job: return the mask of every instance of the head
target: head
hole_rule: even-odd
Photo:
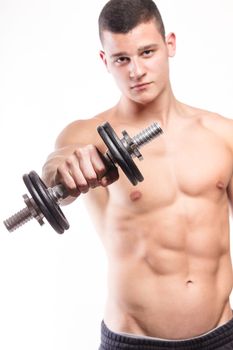
[[[99,32],[100,38],[103,48],[100,53],[100,55],[108,70],[113,76],[123,95],[139,103],[147,103],[156,98],[169,81],[168,57],[174,56],[175,50],[175,36],[171,32],[166,38],[164,26],[159,10],[152,0],[109,0],[102,10],[99,17]]]
[[[101,42],[103,42],[103,31],[109,31],[113,33],[127,33],[140,24],[148,22],[154,20],[155,24],[163,39],[165,39],[165,30],[161,15],[155,3],[151,0],[109,0],[102,10],[99,17],[99,34]]]

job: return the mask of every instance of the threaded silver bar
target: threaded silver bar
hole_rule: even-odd
[[[157,122],[150,125],[150,126],[143,130],[131,139],[133,140],[133,141],[137,146],[139,148],[150,142],[151,140],[163,133],[163,131]]]
[[[27,194],[24,194],[23,196],[26,207],[10,217],[4,221],[4,223],[8,231],[11,232],[15,230],[21,226],[25,224],[33,218],[37,220],[40,225],[44,225],[43,219],[43,215],[39,209],[35,202],[32,198],[29,198]]]
[[[7,230],[11,232],[15,230],[33,218],[33,217],[30,211],[26,206],[25,208],[21,210],[4,221],[5,227],[6,225]]]

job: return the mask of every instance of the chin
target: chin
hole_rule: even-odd
[[[160,89],[151,88],[145,91],[140,91],[136,93],[131,93],[133,92],[127,94],[129,99],[134,102],[140,104],[144,105],[149,104],[156,101],[156,100],[159,96],[161,92]]]
[[[149,95],[151,96],[132,96],[131,99],[132,100],[136,103],[143,105],[146,105],[156,101],[156,100],[158,97],[158,95],[152,95],[154,96]]]

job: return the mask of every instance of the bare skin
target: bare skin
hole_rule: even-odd
[[[172,92],[169,80],[168,59],[175,54],[175,35],[170,33],[164,43],[154,23],[149,22],[137,26],[132,32],[125,34],[104,33],[104,49],[101,53],[101,57],[122,91],[122,97],[115,107],[89,120],[75,122],[64,129],[57,139],[56,150],[49,157],[43,169],[44,180],[51,186],[60,182],[64,183],[71,195],[68,202],[72,201],[82,193],[106,251],[109,265],[108,284],[109,288],[104,319],[108,327],[115,332],[122,332],[168,339],[184,339],[199,336],[229,321],[232,317],[229,299],[233,283],[229,236],[229,205],[233,200],[233,143],[232,139],[233,121],[216,114],[188,106],[176,100]],[[138,165],[146,180],[136,187],[132,186],[121,170],[109,174],[96,148],[103,153],[106,149],[96,131],[96,126],[108,120],[118,133],[125,128],[132,135],[153,121],[159,121],[165,133],[143,149],[144,161]],[[117,63],[110,58],[117,53],[122,53]],[[151,46],[157,44],[155,52]]]

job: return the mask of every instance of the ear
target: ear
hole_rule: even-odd
[[[101,59],[106,67],[109,73],[108,65],[105,52],[102,50],[100,50],[99,54]]]
[[[166,44],[168,52],[168,56],[170,57],[174,57],[176,53],[176,37],[174,33],[173,32],[169,33],[166,37]]]

